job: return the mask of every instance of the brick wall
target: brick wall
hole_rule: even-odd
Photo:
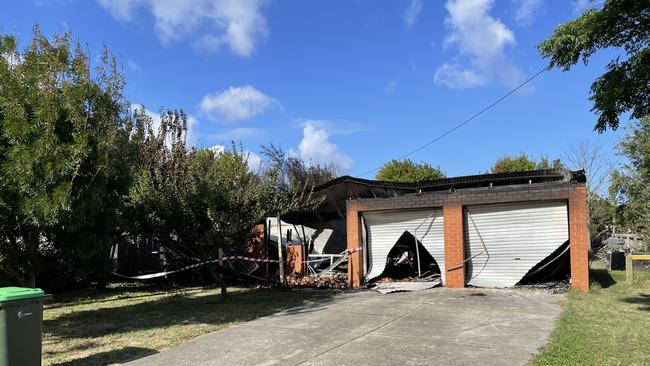
[[[465,265],[464,261],[465,257],[463,230],[463,212],[461,203],[452,202],[448,203],[443,206],[444,223],[445,263],[445,286],[452,288],[463,288],[465,285]]]
[[[285,269],[285,274],[291,274],[295,273],[304,274],[305,270],[303,262],[303,245],[286,245],[286,261],[287,265]]]
[[[586,187],[580,186],[573,190],[569,195],[569,233],[570,243],[571,283],[572,287],[584,291],[589,291],[589,285],[588,252],[590,248],[590,242],[588,226],[587,193]]]
[[[589,241],[586,199],[586,187],[582,184],[573,184],[554,182],[512,186],[502,186],[491,188],[476,188],[453,191],[444,191],[410,194],[388,198],[361,199],[347,201],[347,240],[349,249],[358,247],[362,244],[359,215],[365,211],[443,207],[445,218],[445,266],[460,264],[461,268],[455,269],[451,267],[451,271],[446,274],[448,287],[464,287],[464,266],[461,262],[464,257],[464,244],[462,222],[462,207],[468,205],[523,202],[550,200],[567,200],[569,208],[569,227],[572,287],[584,291],[589,289],[588,259]],[[352,255],[349,262],[349,281],[351,287],[359,287],[362,283],[362,256],[361,252]]]
[[[356,249],[362,245],[361,230],[359,214],[357,201],[348,201],[347,206],[346,222],[347,228],[347,249],[350,250]],[[362,284],[363,270],[362,251],[357,251],[349,255],[348,262],[348,285],[352,288],[359,288]]]

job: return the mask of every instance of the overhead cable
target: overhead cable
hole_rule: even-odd
[[[396,160],[402,160],[422,150],[447,136],[448,135],[467,124],[505,99],[523,87],[545,71],[548,69],[544,67],[514,88],[489,105],[485,107],[465,120],[438,136],[415,149],[401,156]],[[381,169],[381,166],[358,174],[358,176],[363,176]]]

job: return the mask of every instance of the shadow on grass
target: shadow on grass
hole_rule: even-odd
[[[96,309],[71,312],[44,321],[44,331],[56,337],[71,339],[79,339],[89,337],[95,337],[167,327],[176,325],[205,324],[216,325],[248,321],[283,310],[303,305],[305,305],[289,311],[296,313],[314,312],[326,307],[332,301],[327,293],[314,291],[279,291],[271,289],[254,289],[238,292],[232,292],[223,300],[214,288],[205,291],[212,294],[196,297],[181,292],[153,300],[113,307],[100,307]],[[321,300],[306,305],[305,301]]]
[[[646,311],[650,312],[650,294],[640,294],[638,295],[633,297],[629,297],[621,300],[624,302],[632,304],[637,304],[642,305],[637,309],[639,310]]]
[[[617,283],[617,282],[606,269],[590,269],[590,281],[595,284],[603,288],[607,288]]]
[[[179,288],[172,285],[167,284],[149,283],[145,284],[135,283],[125,283],[119,286],[99,290],[93,289],[76,290],[53,295],[53,300],[45,304],[46,309],[56,309],[66,307],[72,305],[79,305],[104,301],[112,301],[117,298],[121,300],[142,298],[162,295]]]
[[[115,350],[93,354],[87,357],[81,358],[66,362],[53,364],[53,366],[75,366],[98,365],[103,365],[119,360],[127,361],[159,353],[155,350],[146,348],[134,347],[126,347]]]

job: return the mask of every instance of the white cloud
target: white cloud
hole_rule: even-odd
[[[212,151],[213,153],[218,154],[223,153],[226,149],[227,148],[223,145],[221,145],[217,144],[217,145],[210,146],[208,149]]]
[[[267,37],[269,33],[266,20],[260,11],[267,0],[195,0],[191,1],[173,0],[96,0],[118,20],[126,22],[142,20],[134,16],[137,9],[143,9],[151,13],[154,18],[154,27],[162,43],[170,43],[186,39],[190,39],[193,45],[203,50],[210,51],[218,51],[225,45],[235,54],[243,56],[249,56],[254,52],[256,43]]]
[[[298,153],[300,157],[308,162],[323,163],[332,163],[343,169],[348,169],[352,167],[353,161],[349,157],[338,150],[338,146],[329,140],[330,134],[319,121],[314,121],[308,120],[303,122],[303,137],[298,146]]]
[[[409,4],[404,13],[403,17],[404,21],[409,28],[414,25],[420,12],[421,12],[423,5],[423,0],[410,0]]]
[[[519,26],[527,26],[531,24],[534,20],[539,12],[542,8],[544,4],[543,0],[514,0],[516,7],[515,16],[515,20]]]
[[[266,95],[249,85],[238,87],[231,87],[221,92],[209,94],[204,96],[199,104],[200,111],[211,119],[219,121],[234,122],[251,118],[256,116],[262,113],[269,108],[274,106],[281,107],[280,103],[275,99]]]
[[[508,60],[504,52],[505,47],[516,45],[514,33],[499,20],[489,15],[493,4],[493,0],[450,0],[445,4],[449,14],[446,20],[446,24],[450,31],[445,39],[445,48],[455,44],[458,48],[458,55],[448,62],[444,63],[437,68],[434,75],[434,82],[456,89],[470,88],[484,85],[494,81],[510,86],[513,86],[520,82],[523,77],[521,71]]]
[[[199,135],[197,131],[196,130],[197,125],[198,127],[199,122],[194,116],[190,115],[188,115],[187,120],[187,127],[186,142],[188,146],[197,146],[199,142]]]
[[[262,161],[261,157],[257,154],[250,151],[245,151],[247,161],[248,165],[250,171],[255,172],[259,171],[260,170],[262,165]]]
[[[451,88],[458,88],[458,89],[475,87],[483,85],[486,83],[486,78],[474,69],[468,68],[462,68],[455,64],[444,63],[436,69],[434,76],[434,82],[445,85]]]
[[[152,125],[153,133],[156,134],[159,132],[160,124],[160,114],[154,112],[148,109],[144,108],[145,113],[152,119]],[[130,108],[132,112],[138,110],[142,107],[144,107],[143,105],[137,104],[131,104]]]

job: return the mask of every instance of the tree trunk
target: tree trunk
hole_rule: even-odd
[[[215,271],[212,265],[208,265],[208,270],[212,279],[220,286],[220,290],[222,298],[226,298],[228,296],[227,289],[223,276],[220,271]]]
[[[222,275],[220,274],[219,273],[220,281],[220,286],[221,294],[222,298],[226,298],[228,295],[227,288],[224,280]]]
[[[25,271],[26,277],[26,287],[35,288],[36,286],[36,278],[37,256],[39,245],[40,237],[40,233],[29,232],[23,233],[22,237],[25,244],[25,250],[27,254],[28,260],[27,267]]]
[[[36,276],[34,270],[31,268],[30,268],[28,273],[27,274],[27,279],[25,285],[26,287],[35,288],[36,286]]]

